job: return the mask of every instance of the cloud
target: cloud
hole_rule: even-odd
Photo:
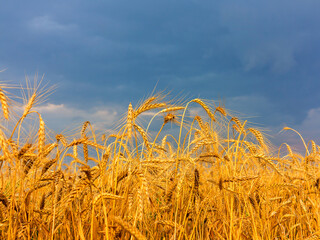
[[[251,0],[237,1],[160,1],[156,4],[143,0],[139,4],[120,1],[29,1],[17,10],[15,1],[3,5],[0,9],[0,15],[3,23],[0,27],[1,32],[5,33],[0,39],[0,43],[3,47],[1,54],[1,69],[6,66],[10,70],[0,74],[2,78],[18,81],[28,72],[38,71],[46,73],[46,79],[60,85],[55,101],[64,105],[47,106],[47,113],[61,111],[68,120],[87,120],[83,109],[93,106],[88,112],[99,120],[110,115],[96,108],[97,103],[112,101],[124,105],[136,101],[147,92],[151,92],[155,84],[159,80],[158,88],[172,90],[174,94],[185,93],[210,99],[219,97],[226,98],[230,109],[260,117],[252,121],[261,122],[266,126],[278,126],[283,123],[299,125],[306,115],[309,108],[317,109],[320,98],[318,91],[320,84],[319,78],[320,34],[318,24],[320,16],[317,12],[320,2],[312,0],[271,1],[259,2]],[[53,120],[58,118],[51,113]],[[113,108],[107,108],[112,114]]]
[[[267,67],[274,73],[285,73],[289,71],[296,65],[296,61],[294,55],[293,49],[288,46],[279,43],[275,44],[268,44],[266,43],[261,46],[254,48],[248,50],[245,54],[243,58],[243,62],[245,71],[255,70]]]
[[[47,103],[46,105],[38,106],[33,109],[37,111],[42,115],[44,120],[49,128],[55,131],[61,131],[65,129],[72,129],[75,127],[81,126],[82,123],[89,120],[96,130],[106,130],[114,125],[116,125],[121,116],[119,112],[121,109],[121,107],[108,106],[104,106],[96,107],[86,110],[78,108],[67,106],[63,104],[57,104]]]
[[[286,143],[290,145],[294,150],[302,154],[306,151],[303,143],[299,135],[293,131],[289,130],[283,131],[281,130],[285,127],[289,127],[295,130],[300,133],[306,144],[312,139],[318,146],[320,143],[320,108],[311,108],[307,113],[303,121],[299,124],[283,124],[276,126],[271,127],[272,133],[273,138],[271,139],[275,145],[275,146],[279,147],[282,143]],[[310,145],[309,148],[310,150]]]
[[[307,140],[313,140],[318,144],[320,144],[320,107],[318,108],[314,108],[309,110],[306,117],[301,124],[296,127],[298,131],[300,131],[302,135],[306,137]]]
[[[232,112],[236,115],[239,115],[246,119],[248,118],[253,119],[250,121],[257,122],[264,124],[268,123],[270,124],[274,124],[274,122],[270,122],[271,118],[267,120],[269,121],[265,121],[271,114],[273,119],[277,118],[281,115],[275,105],[270,101],[265,96],[252,94],[253,95],[240,95],[232,97],[226,98],[226,107]]]
[[[53,32],[53,33],[62,32],[66,32],[75,29],[76,25],[74,24],[63,24],[58,22],[54,20],[49,16],[47,15],[43,15],[45,16],[39,16],[35,17],[31,20],[30,20],[28,24],[29,28],[35,31],[44,33],[48,33]]]

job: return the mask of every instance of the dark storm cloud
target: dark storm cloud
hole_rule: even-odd
[[[46,78],[54,83],[58,82],[60,86],[51,101],[59,104],[64,103],[78,106],[86,106],[116,102],[122,104],[137,100],[151,91],[157,82],[159,89],[167,88],[175,93],[183,92],[193,96],[199,96],[207,98],[225,98],[228,106],[236,106],[234,102],[240,100],[247,106],[237,106],[250,114],[264,115],[262,119],[263,124],[276,126],[285,123],[301,125],[310,114],[310,110],[319,108],[320,68],[320,31],[318,27],[320,2],[308,0],[304,1],[185,1],[144,1],[29,1],[23,4],[13,1],[2,4],[0,11],[0,43],[2,47],[0,54],[0,68],[9,68],[2,76],[20,81],[26,73],[37,71],[46,73]]]

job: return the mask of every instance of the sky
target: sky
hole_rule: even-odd
[[[126,1],[79,0],[61,1],[31,1],[24,2],[13,0],[0,4],[0,71],[0,81],[24,84],[26,75],[31,79],[37,74],[52,85],[57,85],[57,89],[39,109],[47,119],[47,125],[56,131],[60,131],[74,123],[80,123],[87,120],[96,122],[97,126],[108,128],[124,114],[130,101],[134,104],[151,93],[153,89],[170,91],[172,96],[185,96],[189,99],[196,97],[223,101],[226,108],[240,113],[263,128],[270,130],[275,142],[285,140],[294,143],[295,135],[286,134],[285,138],[279,131],[285,126],[296,128],[307,140],[314,139],[319,145],[320,139],[320,28],[320,2],[316,0],[271,0],[267,1],[245,0],[241,1],[231,0],[172,0],[152,1],[148,0]]]

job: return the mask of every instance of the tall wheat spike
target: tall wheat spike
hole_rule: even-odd
[[[8,102],[7,96],[5,94],[2,88],[0,88],[0,100],[2,107],[3,114],[5,119],[8,120],[9,118]]]
[[[24,119],[28,114],[32,107],[35,102],[37,94],[36,93],[35,91],[29,100],[26,106],[25,107],[24,112],[21,118],[22,119]]]
[[[43,157],[43,154],[45,142],[45,124],[40,114],[39,115],[39,123],[38,140],[38,152],[40,157]]]
[[[127,133],[128,139],[131,139],[132,134],[133,118],[133,108],[131,102],[128,107],[127,118]]]
[[[78,158],[77,145],[73,145],[73,158],[76,159]]]
[[[83,139],[85,136],[85,132],[87,128],[90,123],[90,121],[88,121],[84,122],[84,123],[81,130],[81,135]]]

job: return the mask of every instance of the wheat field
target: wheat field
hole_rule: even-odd
[[[320,218],[319,175],[320,148],[314,141],[304,142],[305,151],[301,153],[295,152],[286,142],[276,148],[270,144],[261,130],[249,126],[248,122],[231,115],[223,106],[198,98],[187,101],[176,101],[163,94],[154,94],[135,106],[128,104],[128,110],[120,125],[109,131],[102,132],[94,129],[94,124],[88,121],[79,126],[77,134],[52,134],[47,127],[42,115],[33,108],[46,96],[37,86],[22,97],[23,103],[14,102],[3,85],[0,89],[1,113],[0,144],[1,151],[0,162],[1,172],[0,187],[0,239],[140,239],[274,239],[320,239]],[[199,114],[192,115],[190,109],[200,109]],[[23,109],[19,116],[15,111],[17,106]],[[299,135],[295,130],[288,127],[284,129]]]

